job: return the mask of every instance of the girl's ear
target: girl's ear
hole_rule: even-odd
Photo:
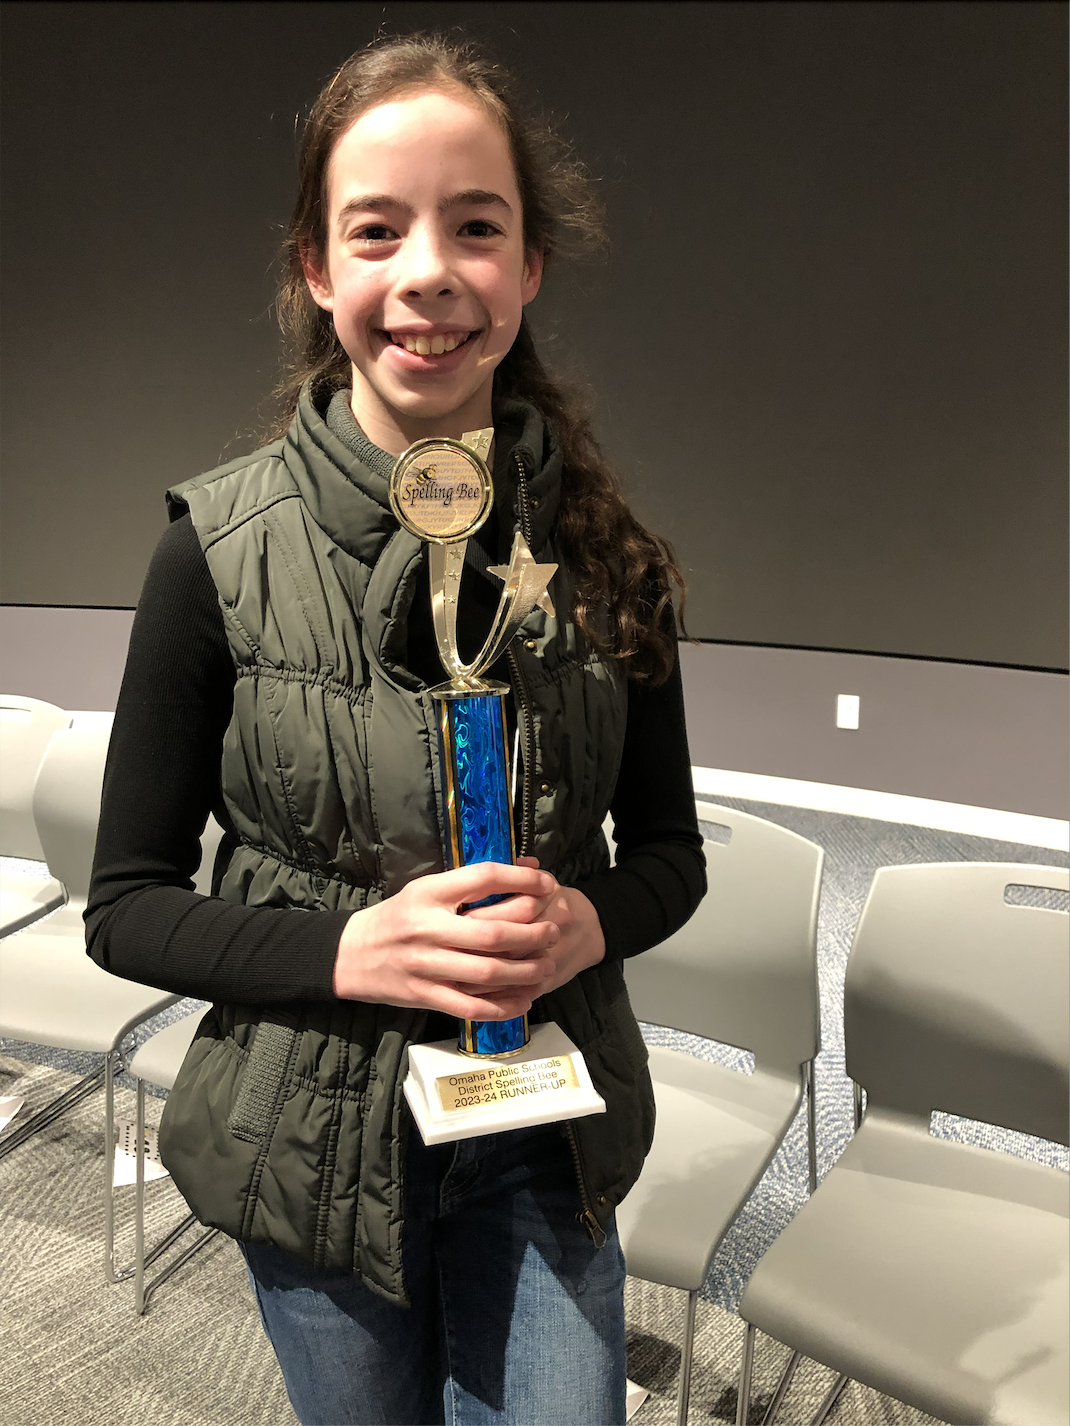
[[[322,257],[311,241],[306,239],[301,243],[300,250],[301,265],[310,294],[317,305],[328,312],[333,311],[333,290]]]
[[[521,283],[522,303],[525,305],[534,299],[540,287],[544,266],[544,254],[537,250],[526,251]]]

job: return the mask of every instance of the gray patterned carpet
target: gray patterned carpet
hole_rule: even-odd
[[[0,1426],[142,1426],[255,1426],[295,1422],[270,1349],[263,1337],[234,1244],[217,1240],[161,1290],[144,1319],[133,1315],[127,1286],[106,1287],[101,1267],[101,1103],[96,1096],[0,1164],[5,1221],[0,1252],[5,1298],[0,1341]],[[850,1135],[852,1094],[844,1073],[840,999],[847,949],[873,873],[881,865],[927,861],[990,860],[1066,866],[1064,853],[864,819],[722,798],[707,798],[782,823],[826,848],[819,940],[824,1048],[818,1063],[818,1127],[822,1173],[834,1162]],[[733,1421],[742,1329],[732,1309],[753,1266],[805,1197],[805,1129],[800,1119],[718,1252],[700,1304],[690,1420],[694,1423]],[[675,1381],[683,1314],[683,1294],[632,1280],[628,1282],[629,1374],[653,1393],[634,1419],[638,1426],[675,1421]],[[7,1041],[0,1062],[0,1094],[25,1094],[30,1112],[90,1067],[92,1058]],[[858,1426],[929,1422],[931,1418],[852,1382],[829,1419]],[[1068,1167],[1065,1149],[943,1116],[935,1131]],[[778,1420],[807,1421],[832,1380],[832,1373],[812,1363],[801,1368]],[[782,1346],[759,1339],[751,1420],[759,1420],[786,1354]],[[181,1206],[168,1179],[149,1185],[150,1219],[157,1233],[179,1217]],[[647,1037],[734,1063],[740,1053],[648,1026]],[[196,1006],[186,1001],[141,1029],[139,1040]],[[133,1189],[116,1190],[120,1219],[127,1221]],[[133,1095],[120,1092],[118,1114],[132,1117]]]
[[[158,1292],[143,1318],[134,1315],[129,1285],[107,1286],[102,1271],[102,1118],[99,1098],[88,1101],[0,1163],[0,1270],[4,1286],[0,1331],[0,1424],[7,1426],[291,1426],[296,1423],[273,1354],[263,1334],[239,1254],[231,1240],[217,1238]],[[683,1318],[684,1294],[629,1279],[626,1301],[630,1376],[652,1392],[633,1420],[637,1426],[666,1426],[676,1420],[675,1393]],[[742,1332],[738,1316],[705,1302],[699,1312],[690,1420],[693,1426],[732,1421]],[[829,1420],[875,1426],[881,1423],[921,1426],[932,1419],[852,1383]],[[35,1110],[72,1081],[70,1072],[0,1056],[0,1096],[18,1091]],[[792,1423],[807,1420],[831,1383],[832,1373],[812,1363],[801,1369],[779,1419]],[[183,1206],[168,1179],[147,1185],[149,1240],[157,1239],[182,1216]],[[773,1342],[762,1341],[756,1363],[752,1421],[758,1421],[787,1353]],[[120,1258],[132,1243],[132,1187],[116,1189]],[[135,1099],[130,1091],[118,1092],[117,1114],[132,1118]]]

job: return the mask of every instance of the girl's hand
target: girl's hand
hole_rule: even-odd
[[[513,866],[483,863],[416,879],[394,896],[351,915],[341,936],[334,972],[334,994],[340,998],[436,1010],[465,1019],[500,1020],[524,1014],[558,970],[551,952],[561,935],[555,918],[530,914],[523,920],[515,914],[519,903],[531,913],[555,894],[556,880],[533,865]],[[458,906],[501,893],[513,895],[508,916],[491,906],[478,913],[458,914]]]
[[[551,922],[559,928],[559,939],[547,950],[554,968],[534,994],[544,994],[568,982],[581,971],[600,962],[605,956],[605,942],[599,918],[593,905],[583,893],[574,888],[561,887],[552,877],[552,889],[545,897],[518,896],[497,906],[476,909],[467,914],[470,919],[497,918],[501,920],[539,919]],[[519,866],[535,868],[539,865],[535,858],[520,858]]]

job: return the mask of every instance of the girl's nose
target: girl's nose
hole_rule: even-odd
[[[431,298],[453,294],[454,288],[447,249],[439,234],[424,228],[416,228],[410,232],[400,254],[399,275],[399,286],[406,297]]]

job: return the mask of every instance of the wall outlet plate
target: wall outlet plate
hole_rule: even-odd
[[[860,704],[860,695],[840,694],[837,697],[836,724],[838,728],[857,730],[859,726]]]

